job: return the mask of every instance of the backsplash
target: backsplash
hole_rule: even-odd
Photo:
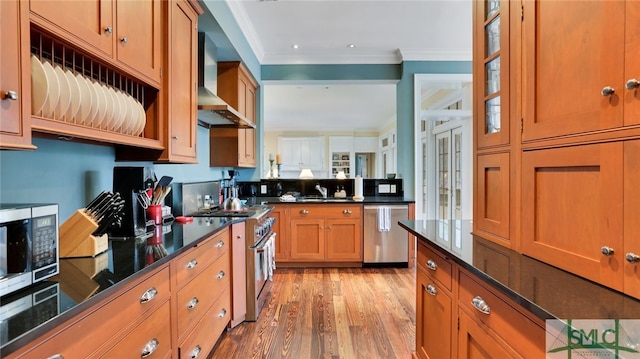
[[[317,184],[328,189],[328,197],[333,197],[335,192],[340,189],[344,189],[348,197],[354,196],[354,179],[345,179],[341,180],[335,179],[264,179],[258,182],[240,182],[240,197],[249,199],[255,195],[255,197],[274,197],[289,193],[299,193],[300,196],[321,195],[315,188]],[[403,197],[404,195],[402,179],[363,179],[365,197],[382,196]]]

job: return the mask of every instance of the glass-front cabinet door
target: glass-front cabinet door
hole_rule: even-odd
[[[510,18],[509,13],[510,1],[504,0],[487,0],[483,1],[474,1],[474,6],[481,7],[475,11],[474,26],[478,29],[475,33],[476,38],[474,43],[476,58],[474,62],[474,83],[476,103],[475,108],[477,144],[478,148],[497,146],[509,144],[509,72],[510,62],[508,36]]]

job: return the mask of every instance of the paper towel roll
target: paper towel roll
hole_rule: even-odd
[[[357,201],[360,201],[364,199],[363,194],[363,179],[359,174],[355,179],[354,193],[355,192],[353,199]]]

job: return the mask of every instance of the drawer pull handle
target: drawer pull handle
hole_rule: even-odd
[[[193,297],[188,303],[187,308],[188,309],[190,310],[195,308],[198,305],[199,301],[197,297]]]
[[[482,313],[487,315],[490,314],[490,308],[489,306],[483,298],[479,296],[477,296],[472,299],[471,303],[474,307],[476,309]]]
[[[189,261],[186,266],[187,269],[192,269],[196,267],[198,263],[199,262],[195,259],[193,259]]]
[[[227,310],[223,308],[218,315],[218,318],[224,318],[227,313]]]
[[[64,358],[62,354],[55,354],[53,355],[46,358],[48,359],[62,359]]]
[[[3,99],[7,99],[12,100],[14,101],[18,99],[18,93],[15,91],[11,90],[4,92],[4,96]]]
[[[426,292],[430,294],[431,295],[436,296],[437,294],[437,290],[433,285],[429,284],[426,288]]]
[[[217,279],[221,279],[226,275],[224,271],[220,271],[217,275],[217,277],[216,275]]]
[[[350,214],[353,212],[349,209],[345,209],[344,211],[343,209],[343,214]]]
[[[435,271],[437,270],[437,266],[436,262],[431,259],[429,259],[428,261],[427,259],[426,265],[428,269]]]
[[[302,210],[301,209],[299,213],[304,215],[309,214],[309,211],[305,209]]]
[[[632,264],[636,264],[636,263],[640,262],[640,255],[636,254],[632,252],[628,252],[625,257],[628,262]]]
[[[610,247],[606,246],[602,246],[604,247],[601,247],[601,253],[606,256],[612,256],[614,253],[614,249]]]
[[[219,241],[216,245],[217,248],[221,248],[225,245],[224,241],[220,240],[222,241]]]
[[[155,337],[148,342],[142,350],[141,354],[141,358],[145,358],[148,357],[153,354],[159,345],[159,342]]]
[[[191,359],[195,359],[200,355],[201,351],[202,350],[200,345],[196,345],[196,346],[192,351],[189,356]]]
[[[155,298],[158,293],[157,289],[153,287],[151,287],[143,293],[143,294],[140,298],[140,303],[146,303],[150,301]]]

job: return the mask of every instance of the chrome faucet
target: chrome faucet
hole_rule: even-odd
[[[318,183],[315,187],[315,189],[319,191],[326,200],[327,197],[327,188],[325,187],[321,187]]]

